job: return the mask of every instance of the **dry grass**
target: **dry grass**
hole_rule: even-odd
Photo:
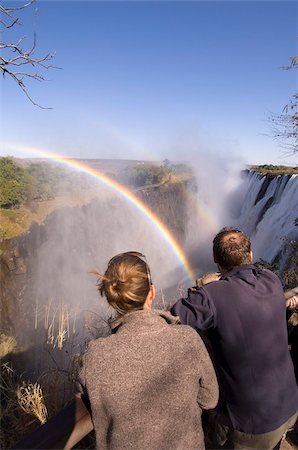
[[[16,388],[21,382],[21,377],[14,371],[9,363],[6,363],[1,366],[1,380],[0,384],[1,390],[1,397],[0,420],[1,424],[0,431],[0,441],[1,449],[5,450],[12,447],[23,435],[32,431],[35,425],[36,419],[24,414],[18,402],[16,394]]]
[[[166,297],[162,288],[160,288],[160,290],[156,292],[156,296],[154,302],[154,307],[157,309],[161,309],[166,311],[169,310],[173,302],[166,298]]]
[[[1,424],[0,433],[0,449],[6,450],[16,444],[25,435],[29,434],[40,425],[45,423],[47,419],[54,416],[66,406],[73,399],[73,383],[74,385],[73,368],[74,363],[73,360],[67,371],[56,368],[45,368],[35,383],[28,381],[24,381],[25,374],[20,375],[15,372],[9,363],[3,364],[1,368],[2,372],[0,385],[1,389],[1,397],[0,420]]]
[[[10,239],[21,234],[22,233],[28,231],[31,223],[30,212],[24,207],[14,209],[6,209],[0,208],[0,238],[5,239]]]
[[[34,326],[35,330],[40,329],[40,322],[46,332],[46,343],[62,351],[64,345],[71,335],[76,333],[76,312],[74,309],[71,316],[69,304],[68,306],[61,300],[58,305],[54,304],[51,299],[48,304],[44,306],[40,306],[36,301],[34,319]]]
[[[30,383],[27,385],[23,382],[22,386],[18,387],[16,393],[19,405],[24,412],[28,414],[32,415],[38,419],[41,424],[46,423],[48,415],[41,387],[38,383],[33,383],[35,384]]]
[[[16,349],[17,345],[16,339],[12,336],[8,336],[2,333],[1,335],[0,333],[0,358],[3,358],[14,351]]]
[[[32,316],[32,327],[35,334],[35,345],[39,347],[37,352],[27,356],[32,359],[30,374],[19,374],[15,372],[10,363],[2,364],[2,374],[0,382],[1,392],[1,398],[0,419],[1,423],[0,436],[0,448],[5,449],[10,448],[25,435],[30,433],[41,424],[45,423],[48,417],[52,417],[64,408],[73,398],[75,363],[74,352],[78,350],[78,344],[76,340],[79,335],[76,324],[77,312],[61,300],[59,302],[49,301],[47,305],[40,305],[37,300],[33,308],[34,312]],[[13,352],[17,344],[13,336],[0,335],[0,351],[2,356]]]

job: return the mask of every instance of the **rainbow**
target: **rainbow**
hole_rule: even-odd
[[[67,166],[78,170],[90,175],[121,195],[128,200],[149,219],[161,234],[166,242],[169,244],[173,252],[181,262],[188,276],[191,280],[195,280],[195,276],[184,252],[180,245],[172,234],[157,215],[128,189],[125,186],[103,174],[99,171],[92,168],[86,164],[79,161],[48,150],[26,146],[17,145],[15,146],[11,144],[5,147],[12,151],[19,151],[23,153],[32,153],[61,163]]]

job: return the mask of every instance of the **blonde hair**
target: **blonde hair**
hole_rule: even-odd
[[[131,311],[144,309],[143,308],[150,289],[151,279],[149,268],[146,261],[142,259],[143,255],[137,252],[127,252],[115,256],[109,261],[107,269],[103,275],[95,271],[98,278],[98,289],[101,295],[104,295],[109,303],[119,314],[123,315]]]

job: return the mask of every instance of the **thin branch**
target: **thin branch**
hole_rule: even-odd
[[[279,141],[281,147],[285,148],[289,154],[298,153],[298,94],[297,92],[292,95],[290,100],[284,107],[281,114],[271,113],[268,117],[271,129],[272,135],[274,139]],[[298,55],[290,56],[290,65],[280,67],[285,70],[296,69],[298,68]]]
[[[11,24],[7,24],[4,20],[0,19],[0,23],[4,26],[4,28],[8,29],[13,27],[17,22],[18,24],[19,18],[16,18],[16,20],[15,18]]]
[[[34,65],[32,66],[38,65],[44,68],[59,68],[52,65],[50,65],[44,64],[44,62],[52,60],[54,58],[54,54],[50,54],[50,53],[45,56],[41,58],[32,58],[29,54],[25,53],[21,54],[21,52],[19,55],[10,59],[7,59],[2,56],[0,56],[0,60],[2,60],[2,64],[0,61],[0,65],[10,65],[17,66],[27,64]]]
[[[45,107],[35,102],[30,95],[23,81],[23,78],[19,78],[19,77],[15,75],[16,74],[7,69],[0,66],[0,70],[2,70],[3,74],[4,77],[6,73],[8,75],[18,84],[18,85],[22,90],[32,104],[42,109],[53,109],[50,107]],[[33,76],[33,78],[39,81],[41,81],[35,76]],[[30,77],[30,74],[26,74],[26,75]]]
[[[290,64],[289,64],[285,66],[281,66],[280,68],[284,70],[288,70],[298,67],[298,55],[295,55],[290,57]]]
[[[44,56],[38,57],[34,55],[37,43],[36,32],[36,16],[37,12],[36,9],[34,15],[33,38],[32,46],[28,49],[25,49],[23,45],[24,37],[20,38],[17,42],[0,42],[0,48],[1,52],[0,61],[0,70],[3,76],[7,76],[13,79],[23,91],[32,104],[43,109],[51,109],[53,108],[44,107],[35,102],[30,95],[24,80],[29,78],[40,82],[45,80],[44,76],[38,73],[38,68],[44,69],[57,68],[50,63],[53,59],[56,53],[48,53]],[[0,24],[6,29],[12,28],[14,25],[19,24],[19,18],[14,16],[14,13],[29,7],[37,1],[35,0],[31,0],[18,7],[6,7],[0,6],[0,12],[10,19],[11,23],[2,19],[0,20]],[[18,70],[17,67],[21,67],[25,70]]]
[[[6,7],[0,6],[0,11],[1,11],[6,14],[9,15],[10,12],[17,11],[24,9],[29,6],[36,2],[36,0],[31,0],[25,4],[22,5],[18,7]]]

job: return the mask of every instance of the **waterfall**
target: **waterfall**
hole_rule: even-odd
[[[251,237],[254,254],[254,260],[262,259],[271,263],[278,262],[281,267],[286,263],[287,255],[287,242],[298,238],[297,217],[298,219],[298,179],[297,175],[281,175],[277,176],[269,175],[262,176],[254,171],[249,171],[247,190],[244,197],[239,217],[237,221],[237,226],[242,229]]]

